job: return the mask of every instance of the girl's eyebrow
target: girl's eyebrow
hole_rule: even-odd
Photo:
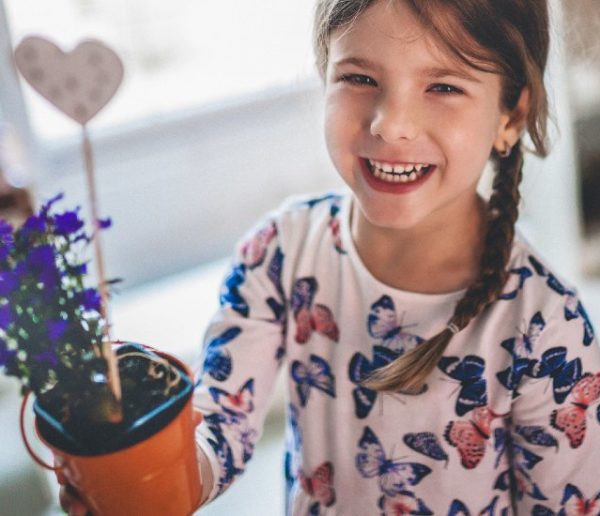
[[[454,77],[476,83],[482,83],[482,81],[473,76],[466,71],[456,69],[440,67],[428,67],[418,70],[421,74],[432,79],[440,79],[446,77]],[[341,66],[347,64],[353,64],[365,68],[375,70],[381,69],[380,65],[365,58],[349,56],[334,62],[334,66]]]
[[[421,70],[421,72],[431,78],[439,79],[448,76],[455,77],[472,82],[477,83],[482,83],[482,81],[473,76],[467,72],[462,70],[457,69],[443,68],[432,67],[430,68],[426,68]]]

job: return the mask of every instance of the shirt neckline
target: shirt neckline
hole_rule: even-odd
[[[360,257],[356,248],[351,234],[350,225],[350,218],[353,199],[353,195],[351,191],[345,190],[342,195],[342,199],[340,209],[340,215],[341,236],[343,247],[346,251],[355,268],[359,271],[360,277],[364,278],[369,282],[392,297],[398,299],[402,298],[407,300],[416,302],[435,303],[454,302],[460,300],[465,294],[468,288],[450,292],[433,294],[404,290],[393,287],[377,279],[367,268]]]

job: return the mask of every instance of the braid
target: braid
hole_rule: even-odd
[[[365,387],[380,391],[401,391],[411,393],[421,392],[429,374],[436,366],[454,334],[454,330],[461,331],[473,319],[500,296],[508,276],[507,266],[512,248],[520,198],[519,187],[522,178],[523,156],[520,140],[513,148],[508,157],[501,159],[496,153],[493,158],[499,163],[493,184],[493,191],[488,204],[488,219],[484,250],[481,257],[479,276],[467,290],[464,296],[457,304],[448,325],[455,325],[453,329],[447,328],[396,359],[391,363],[377,370],[361,383]]]

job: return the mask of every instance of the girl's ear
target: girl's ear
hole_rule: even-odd
[[[500,124],[494,146],[497,151],[502,152],[508,147],[513,147],[521,137],[525,129],[527,122],[527,118],[530,107],[530,91],[528,87],[524,87],[521,92],[519,99],[515,108],[510,112],[503,113],[500,118]]]

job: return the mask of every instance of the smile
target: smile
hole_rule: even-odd
[[[377,178],[389,182],[399,182],[404,183],[413,182],[419,179],[429,172],[434,165],[430,165],[421,163],[415,164],[389,164],[371,160],[367,160],[370,172]]]
[[[367,182],[373,189],[388,193],[407,193],[420,187],[432,174],[436,167],[433,165],[421,163],[407,164],[398,164],[384,163],[363,158],[360,158],[361,168]]]

